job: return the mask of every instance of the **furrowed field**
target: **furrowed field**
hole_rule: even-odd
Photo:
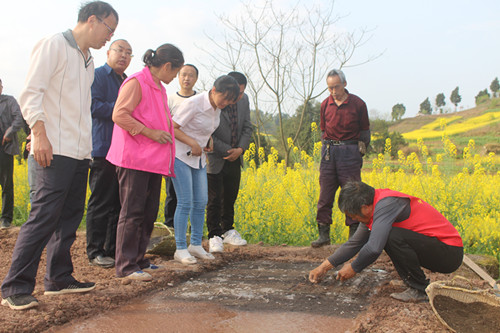
[[[385,153],[366,159],[362,174],[362,180],[377,188],[390,188],[419,197],[433,205],[455,225],[463,238],[467,253],[490,254],[500,259],[500,176],[498,157],[493,153],[481,157],[472,139],[461,155],[457,153],[457,148],[447,136],[443,134],[441,151],[435,151],[431,156],[427,147],[422,139],[417,140],[418,154],[414,152],[406,156],[399,150],[397,160],[390,160],[391,143],[389,138],[386,142]],[[289,139],[292,166],[286,167],[283,161],[279,161],[278,152],[273,147],[270,154],[265,156],[263,149],[256,151],[253,143],[245,154],[245,168],[242,173],[241,187],[236,206],[236,227],[249,242],[255,243],[260,241],[271,244],[308,245],[317,236],[316,213],[316,205],[319,193],[319,166],[321,143],[317,142],[314,147],[314,152],[310,155],[294,146]],[[15,163],[15,225],[20,225],[26,220],[29,210],[29,201],[26,164]],[[344,217],[335,205],[333,213],[332,237],[338,244],[347,240],[348,230],[344,225]],[[158,220],[163,221],[163,209],[165,194],[163,190]]]

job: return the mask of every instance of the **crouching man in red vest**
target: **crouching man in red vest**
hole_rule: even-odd
[[[309,280],[314,283],[319,282],[327,271],[343,264],[358,254],[357,258],[340,269],[336,278],[343,281],[353,277],[375,261],[384,249],[389,256],[399,275],[408,287],[404,292],[390,294],[393,298],[407,302],[414,302],[426,300],[425,289],[429,282],[421,268],[423,267],[435,272],[448,273],[454,272],[462,263],[463,255],[463,244],[459,233],[449,221],[433,207],[419,198],[388,189],[376,189],[362,182],[351,182],[343,186],[339,195],[338,205],[340,210],[353,219],[361,223],[356,233],[333,254],[319,266],[310,272]]]

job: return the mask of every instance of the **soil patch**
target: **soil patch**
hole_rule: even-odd
[[[228,332],[274,332],[278,331],[297,332],[324,332],[327,326],[329,332],[344,332],[353,330],[356,323],[355,318],[369,306],[369,298],[388,274],[380,271],[367,270],[351,281],[341,282],[330,276],[319,284],[313,284],[307,281],[304,274],[314,268],[316,264],[309,262],[286,262],[267,259],[231,263],[221,269],[203,274],[178,285],[96,318],[76,323],[71,323],[60,329],[51,330],[59,333],[82,332],[97,330],[104,333],[131,331],[149,332],[161,327],[166,331],[193,332],[205,331]]]
[[[225,253],[217,254],[216,260],[188,266],[177,263],[169,256],[149,256],[153,263],[166,266],[166,270],[155,274],[151,283],[131,282],[116,278],[114,269],[104,269],[89,265],[85,248],[85,232],[79,232],[72,249],[75,278],[81,281],[92,281],[97,283],[96,289],[90,293],[53,296],[43,296],[43,280],[46,262],[44,253],[41,260],[35,289],[33,295],[39,299],[40,307],[24,311],[13,311],[6,307],[0,307],[0,332],[38,332],[55,329],[66,323],[80,321],[101,316],[113,328],[112,324],[108,319],[114,316],[113,310],[125,308],[143,302],[145,308],[154,307],[150,301],[156,297],[165,298],[171,297],[172,303],[178,305],[173,311],[159,315],[152,312],[152,316],[164,316],[173,321],[188,323],[194,317],[206,318],[206,322],[215,321],[206,327],[214,327],[213,331],[227,332],[244,331],[246,320],[252,317],[257,324],[260,319],[264,323],[267,315],[268,321],[279,323],[280,313],[293,313],[296,317],[317,316],[318,322],[327,321],[327,326],[318,325],[317,329],[309,330],[298,322],[296,328],[303,327],[302,331],[331,332],[334,324],[339,322],[342,309],[327,306],[323,303],[343,297],[347,299],[354,288],[358,288],[358,294],[368,299],[369,307],[354,300],[353,305],[344,315],[349,324],[344,331],[361,332],[445,332],[444,326],[437,319],[428,303],[401,303],[390,298],[390,293],[403,291],[404,287],[388,283],[392,279],[399,279],[388,257],[384,254],[370,267],[356,277],[367,276],[355,287],[356,279],[341,284],[333,279],[333,271],[321,285],[309,285],[304,279],[310,268],[320,263],[336,249],[336,245],[315,249],[308,247],[269,246],[261,244],[252,244],[242,247],[225,246]],[[249,268],[253,261],[263,261],[261,273],[266,269],[274,270],[281,280],[267,280],[276,287],[276,292],[266,300],[260,299],[256,308],[268,307],[266,311],[256,312],[251,309],[251,305],[244,305],[249,300],[240,296],[240,309],[238,314],[220,302],[234,303],[239,298],[235,295],[224,300],[225,292],[210,300],[199,291],[201,299],[195,304],[187,298],[173,301],[175,295],[162,292],[178,292],[180,296],[186,283],[196,286],[199,279],[204,279],[203,274],[213,274],[213,280],[221,270],[227,269],[229,273],[243,270],[235,280],[259,271],[259,267]],[[13,228],[0,230],[0,279],[4,278],[10,268],[12,252],[19,230],[18,226]],[[311,310],[293,311],[293,301],[286,298],[299,291],[306,295],[314,296],[303,300],[310,303]],[[431,281],[448,280],[453,276],[425,271]],[[471,282],[478,288],[486,288],[487,284],[474,277]],[[256,288],[252,283],[258,276],[251,276],[245,280],[250,291]],[[286,331],[287,321],[283,320],[283,326],[266,326],[281,331]],[[381,277],[379,286],[370,288],[371,280]],[[296,273],[287,272],[286,265],[297,265]],[[467,276],[468,268],[462,268],[456,273]],[[267,331],[264,326],[254,326],[255,331]],[[205,307],[208,312],[218,314],[212,317],[204,315]],[[131,326],[120,332],[131,331],[135,326]],[[270,314],[255,317],[258,312]],[[225,285],[224,281],[219,281],[220,288]],[[144,331],[138,325],[136,332]],[[101,331],[108,326],[99,326]],[[313,315],[315,310],[323,312]],[[231,321],[228,316],[239,320]],[[360,304],[365,307],[357,309]],[[387,272],[383,275],[379,270]]]
[[[312,284],[306,278],[305,273],[316,267],[317,263],[305,262],[277,262],[273,260],[259,260],[255,261],[244,261],[232,264],[219,270],[207,273],[197,278],[192,278],[181,286],[164,295],[164,302],[176,299],[199,301],[213,301],[231,308],[244,311],[280,311],[301,312],[350,318],[355,318],[360,312],[365,310],[369,302],[369,297],[374,294],[380,284],[389,275],[368,270],[358,275],[353,279],[345,282],[335,281],[334,274],[330,275],[319,284]]]
[[[480,302],[464,303],[443,295],[436,295],[433,301],[434,306],[441,317],[448,325],[459,333],[478,332],[486,332],[490,333],[499,332],[500,328],[500,307],[493,306],[485,303]]]

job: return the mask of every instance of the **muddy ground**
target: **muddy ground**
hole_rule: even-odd
[[[146,283],[115,278],[114,269],[104,269],[89,265],[85,250],[85,233],[79,232],[72,249],[72,254],[75,271],[74,275],[79,281],[94,281],[98,285],[93,292],[77,295],[43,296],[43,277],[45,273],[45,259],[42,255],[34,296],[40,301],[40,307],[24,311],[15,311],[0,306],[0,332],[40,332],[89,319],[123,307],[154,296],[173,302],[174,297],[181,296],[185,299],[191,296],[195,301],[229,308],[233,306],[246,313],[282,311],[294,312],[301,316],[319,316],[323,318],[349,320],[350,332],[447,332],[434,314],[429,303],[409,304],[390,299],[390,293],[401,291],[405,288],[393,282],[399,280],[388,257],[384,254],[369,268],[365,269],[357,278],[341,284],[330,276],[318,285],[309,284],[305,277],[310,269],[319,263],[335,250],[336,245],[315,249],[306,247],[270,246],[255,244],[242,247],[227,246],[224,253],[218,254],[215,261],[201,261],[198,265],[186,266],[174,262],[172,257],[150,256],[153,263],[165,265],[167,269],[154,275],[154,281]],[[19,229],[15,228],[0,230],[0,279],[4,278],[10,266],[11,255]],[[278,291],[271,297],[252,297],[254,288],[259,288],[259,271],[266,271],[266,280],[275,279],[274,288]],[[473,285],[479,288],[487,288],[487,284],[475,276],[469,269],[462,267],[455,273],[470,278]],[[246,279],[248,290],[238,291],[237,297],[227,297],[236,290],[231,287],[232,280]],[[193,292],[204,279],[208,283],[213,280],[215,293],[210,295],[201,290]],[[431,281],[451,279],[453,275],[426,272]],[[295,267],[294,273],[287,273],[287,264]],[[295,290],[306,297],[291,297]],[[326,326],[324,332],[335,331],[332,326]],[[348,306],[338,300],[349,299]],[[224,278],[219,275],[226,269],[232,270],[225,273]],[[280,292],[280,286],[286,286],[286,292]],[[206,311],[206,307],[200,307],[200,313]],[[299,331],[290,326],[290,332]],[[180,326],[175,331],[183,331]],[[233,327],[230,331],[239,331]],[[234,278],[227,279],[228,274]],[[314,329],[319,332],[324,330]]]

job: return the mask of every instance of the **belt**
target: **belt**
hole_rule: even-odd
[[[325,139],[327,140],[323,140],[324,144],[331,145],[353,145],[358,144],[358,140],[347,140],[343,141],[335,140],[331,140]]]

